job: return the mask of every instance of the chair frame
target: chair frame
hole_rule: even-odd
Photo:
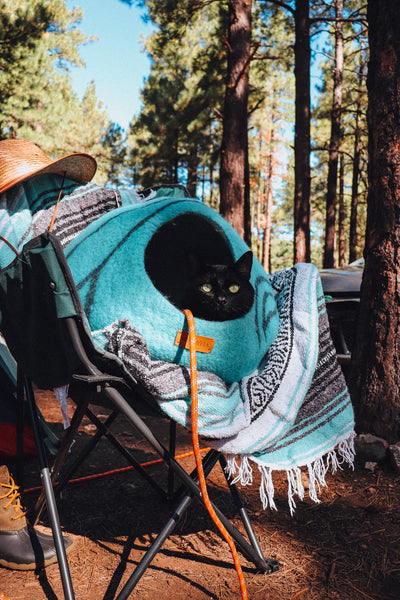
[[[59,317],[66,336],[64,342],[72,348],[80,366],[70,375],[74,390],[71,397],[77,405],[70,426],[66,431],[51,470],[48,465],[32,383],[33,377],[18,368],[18,397],[21,407],[26,397],[31,415],[38,452],[43,491],[35,506],[34,519],[38,521],[42,508],[46,504],[54,538],[65,599],[74,600],[74,592],[60,526],[56,497],[76,469],[104,435],[128,460],[141,475],[167,500],[173,499],[178,503],[157,537],[145,554],[118,595],[116,600],[125,600],[131,593],[167,538],[173,531],[194,500],[203,503],[196,470],[189,474],[175,458],[176,424],[170,420],[170,437],[168,450],[157,438],[135,409],[137,400],[138,406],[143,403],[162,414],[147,391],[127,373],[122,362],[116,356],[96,350],[85,320],[83,310],[75,285],[59,241],[54,234],[46,233],[39,237],[39,242],[52,244],[57,261],[76,308],[76,315]],[[213,504],[214,510],[234,540],[239,550],[260,571],[268,574],[279,570],[278,562],[264,557],[237,488],[226,471],[226,460],[222,454],[212,448],[203,459],[204,476],[209,475],[214,466],[219,463],[223,471],[235,506],[241,518],[248,540],[239,531],[223,513]],[[166,491],[141,467],[130,451],[121,446],[108,429],[117,414],[123,414],[132,426],[148,443],[165,464],[168,470],[168,485]],[[54,487],[67,453],[85,414],[95,425],[98,431],[90,443],[83,450],[67,473]],[[101,423],[88,407],[101,398],[113,410],[105,423]],[[110,358],[115,363],[111,369],[112,374],[104,371],[104,358]],[[121,389],[134,395],[134,402],[127,400]],[[174,479],[180,482],[179,490],[174,489]],[[115,375],[115,364],[121,372]],[[100,354],[102,359],[99,366],[97,358]]]

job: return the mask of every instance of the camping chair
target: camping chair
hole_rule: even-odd
[[[17,479],[19,486],[23,488],[23,459],[25,455],[34,454],[36,450],[31,423],[28,415],[23,414],[24,403],[16,402],[17,394],[17,366],[6,345],[4,340],[0,335],[0,457],[4,457],[4,460],[18,458],[17,466]],[[59,441],[56,435],[48,425],[39,411],[39,422],[47,451],[54,456],[56,454]]]
[[[110,421],[117,414],[123,414],[134,428],[153,448],[180,483],[177,505],[171,516],[128,580],[118,596],[120,600],[128,597],[166,539],[174,529],[194,499],[203,502],[195,471],[189,475],[174,457],[175,426],[170,427],[172,440],[168,450],[163,446],[137,412],[143,402],[153,410],[159,410],[153,399],[129,373],[118,357],[95,347],[71,273],[58,238],[48,231],[28,242],[12,263],[0,272],[0,330],[19,367],[18,379],[25,392],[31,414],[38,451],[45,498],[56,547],[65,599],[74,599],[74,592],[62,538],[53,483],[59,472],[82,419],[85,414],[101,429],[99,434],[109,433],[107,424],[101,425],[90,410],[88,405],[107,402],[112,410]],[[55,460],[51,479],[38,419],[32,382],[42,389],[52,389],[71,384],[70,396],[76,404],[75,412]],[[228,518],[214,505],[215,511],[242,553],[260,572],[271,573],[278,569],[278,562],[264,558],[237,489],[228,475],[224,472],[230,492],[241,517],[249,541],[234,527]],[[210,450],[202,461],[206,476],[217,463],[225,467],[224,457],[215,450]],[[113,441],[141,474],[149,481],[150,477],[125,448]],[[156,480],[151,484],[166,497],[174,496],[171,476],[166,494]],[[81,463],[85,456],[78,456],[74,466]],[[42,501],[38,501],[36,515],[40,513]]]

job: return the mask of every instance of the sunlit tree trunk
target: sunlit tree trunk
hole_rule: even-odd
[[[344,196],[344,158],[343,153],[340,158],[339,179],[339,202],[338,235],[338,248],[339,266],[342,267],[345,265],[345,216],[346,216]]]
[[[340,126],[341,121],[342,99],[343,52],[343,10],[343,0],[335,0],[335,12],[337,21],[335,28],[335,61],[334,78],[333,101],[331,115],[331,133],[329,149],[328,174],[326,204],[325,239],[323,264],[324,268],[335,267],[335,221],[337,197],[337,178],[338,160],[341,137]]]
[[[295,17],[295,77],[296,81],[295,118],[295,183],[294,206],[294,262],[310,262],[310,256],[310,71],[309,0],[296,0]]]
[[[191,148],[191,152],[188,158],[187,173],[188,171],[187,179],[187,183],[186,185],[189,192],[192,197],[196,196],[197,181],[198,175],[198,157],[196,145]]]
[[[261,216],[262,198],[262,180],[259,176],[259,181],[257,195],[257,212],[256,216],[257,236],[257,257],[260,262],[262,262],[262,254],[261,235],[262,229],[260,221]]]
[[[245,145],[245,154],[244,177],[245,184],[244,187],[244,205],[243,209],[244,215],[244,239],[247,244],[251,249],[252,239],[252,234],[251,217],[250,213],[251,209],[250,194],[250,177],[249,160],[248,133],[246,130]]]
[[[266,193],[265,194],[265,216],[264,225],[263,248],[263,258],[262,263],[266,271],[270,273],[271,267],[271,235],[272,213],[273,194],[272,191],[273,167],[274,161],[274,152],[275,130],[274,131],[275,106],[273,106],[272,119],[272,126],[269,144],[267,159]]]
[[[353,168],[352,177],[351,200],[350,227],[349,258],[349,262],[354,262],[357,258],[358,234],[357,229],[358,225],[357,220],[358,198],[358,183],[360,166],[361,144],[362,103],[361,97],[362,97],[361,88],[364,78],[365,61],[361,59],[359,70],[359,78],[358,82],[359,86],[359,91],[357,103],[354,139]]]
[[[245,236],[245,193],[246,189],[245,178],[248,174],[247,140],[247,130],[248,118],[247,113],[251,33],[251,0],[229,0],[229,30],[227,43],[228,51],[228,67],[223,119],[223,129],[220,170],[220,212],[223,216],[237,231],[242,238]],[[246,210],[250,210],[247,203]]]
[[[256,221],[257,231],[257,257],[260,262],[262,262],[262,233],[261,218],[263,199],[263,132],[260,130],[257,135],[259,141],[258,154],[258,171],[257,194],[257,212],[256,216],[257,222]]]
[[[361,291],[360,313],[350,381],[351,396],[356,410],[356,424],[359,432],[371,432],[392,442],[400,440],[400,207],[400,15],[398,0],[368,0],[368,13],[370,57],[368,77],[369,185],[365,255],[365,267]]]

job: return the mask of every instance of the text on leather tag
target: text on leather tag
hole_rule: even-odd
[[[215,342],[215,339],[207,337],[196,335],[196,351],[204,353],[211,353]],[[179,330],[176,337],[175,341],[175,345],[179,347],[189,349],[189,335],[187,331]]]

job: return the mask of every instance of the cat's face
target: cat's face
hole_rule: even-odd
[[[254,290],[249,281],[253,257],[251,252],[247,252],[233,265],[200,265],[194,256],[190,256],[192,277],[188,281],[182,308],[189,308],[194,316],[212,321],[221,321],[235,319],[245,315],[251,308],[254,298]]]

